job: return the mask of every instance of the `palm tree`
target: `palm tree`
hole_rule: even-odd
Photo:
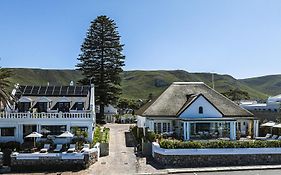
[[[11,101],[11,97],[8,92],[7,93],[9,86],[10,88],[11,82],[9,81],[9,77],[11,76],[11,71],[7,70],[9,69],[4,69],[0,67],[0,110],[3,106],[4,107],[8,105],[9,107]]]

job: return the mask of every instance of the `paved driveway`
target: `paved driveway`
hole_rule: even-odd
[[[128,124],[108,124],[105,126],[110,128],[110,137],[109,152],[109,156],[103,157],[100,158],[98,162],[93,165],[87,170],[88,174],[101,175],[127,175],[125,174],[131,175],[137,173],[137,169],[138,169],[136,161],[136,157],[134,153],[134,149],[131,138],[128,133],[130,125]],[[126,145],[126,137],[127,139],[127,146]],[[127,147],[129,145],[131,147]]]

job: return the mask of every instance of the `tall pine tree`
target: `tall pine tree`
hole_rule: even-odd
[[[81,53],[78,58],[79,62],[76,66],[82,73],[85,77],[80,81],[82,84],[86,84],[93,83],[95,86],[95,90],[96,104],[100,105],[100,114],[97,118],[97,121],[101,121],[104,117],[104,107],[109,104],[116,103],[117,100],[121,93],[121,86],[120,88],[121,79],[120,74],[123,70],[125,56],[122,54],[123,46],[120,42],[120,38],[115,21],[106,16],[98,16],[93,22],[92,20],[90,27],[87,32],[86,37],[82,45],[81,49]]]

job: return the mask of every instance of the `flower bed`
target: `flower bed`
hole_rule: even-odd
[[[164,139],[160,141],[159,144],[161,148],[170,149],[197,149],[202,148],[200,149],[209,148],[269,148],[276,147],[280,148],[281,146],[281,141],[257,141],[259,140],[253,141],[209,141],[205,142],[195,141],[189,141],[183,142],[185,141],[175,140]]]

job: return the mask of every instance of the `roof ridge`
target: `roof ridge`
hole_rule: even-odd
[[[205,84],[204,84],[206,87],[212,90],[217,94],[221,96],[229,101],[233,104],[237,106],[241,109],[254,116],[254,114],[247,110],[241,107],[237,104],[231,100],[220,93],[214,89]]]
[[[193,84],[206,84],[203,82],[173,82],[172,85],[180,85]]]

